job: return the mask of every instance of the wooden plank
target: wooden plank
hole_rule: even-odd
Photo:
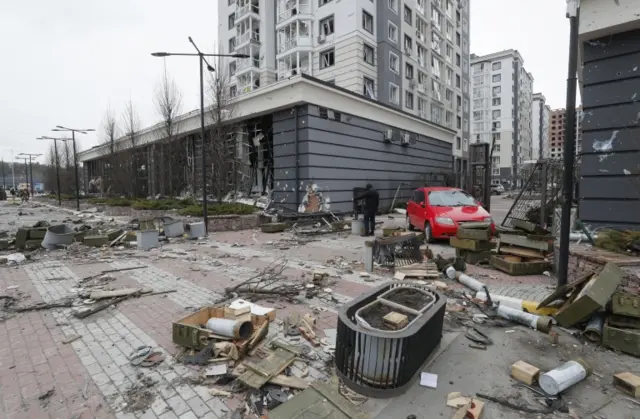
[[[91,292],[89,298],[95,300],[119,297],[132,295],[143,291],[139,288],[126,288],[122,289],[109,291],[95,291]]]
[[[250,369],[238,377],[238,380],[250,387],[258,389],[271,380],[274,376],[278,375],[288,367],[295,360],[296,356],[295,354],[280,348],[278,348],[265,358],[256,364],[244,362],[243,365]],[[260,370],[260,373],[255,372]]]
[[[539,250],[545,252],[549,252],[550,248],[549,242],[545,241],[536,241],[524,236],[508,234],[500,234],[500,244],[504,243],[518,246],[532,249]]]
[[[509,254],[522,257],[529,258],[540,259],[544,259],[544,254],[539,251],[534,250],[515,246],[500,246],[499,253],[503,254]]]
[[[465,250],[478,251],[489,250],[493,249],[495,245],[493,242],[476,240],[464,239],[460,239],[456,237],[450,237],[450,245],[456,248]]]

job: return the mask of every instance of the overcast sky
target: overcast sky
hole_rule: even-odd
[[[191,58],[153,58],[149,54],[154,51],[191,52],[187,37],[192,36],[202,49],[212,51],[217,41],[217,0],[121,0],[99,1],[75,0],[29,0],[24,1],[2,1],[0,7],[0,50],[3,54],[0,70],[0,156],[6,161],[12,160],[17,153],[45,153],[49,142],[34,140],[39,136],[56,134],[49,131],[58,124],[75,128],[95,128],[99,133],[83,136],[79,144],[82,150],[101,142],[100,129],[105,110],[110,107],[119,115],[130,97],[137,108],[144,127],[158,121],[153,104],[153,94],[165,62],[169,73],[174,77],[184,96],[184,112],[199,107],[198,61]],[[519,50],[525,61],[525,67],[535,77],[534,92],[543,92],[552,108],[564,107],[568,42],[568,21],[565,17],[565,2],[561,0],[471,0],[471,52],[481,55],[511,48]]]

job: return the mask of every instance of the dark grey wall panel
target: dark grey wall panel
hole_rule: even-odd
[[[444,162],[432,160],[425,160],[422,165],[412,165],[400,162],[385,160],[381,153],[376,154],[372,153],[375,157],[370,159],[344,157],[337,155],[324,155],[314,154],[300,155],[300,160],[301,164],[316,168],[358,170],[390,172],[410,173],[419,172],[423,173],[424,169],[441,172],[451,172],[451,162]]]
[[[640,44],[640,30],[619,33],[583,43],[583,61],[586,63],[596,60],[601,60],[610,58],[621,55],[638,52],[638,47]]]
[[[591,154],[584,154],[582,157],[581,172],[581,176],[596,176],[625,175],[625,170],[632,174],[636,174],[640,172],[640,152],[625,152],[627,153]]]
[[[583,88],[583,94],[590,102],[583,101],[583,107],[592,107],[614,105],[629,102],[629,103],[636,102],[640,107],[640,77],[616,82],[594,85]]]
[[[621,223],[636,224],[640,222],[640,201],[636,200],[632,201],[600,200],[583,200],[580,209],[580,219],[587,221],[613,221],[617,223]]]
[[[630,175],[623,177],[586,177],[581,180],[580,187],[580,194],[582,199],[640,199],[640,176],[636,175]],[[640,214],[637,216],[640,218]]]
[[[584,117],[582,124],[582,150],[579,215],[587,225],[640,230],[640,134],[640,31],[631,31],[584,43],[583,83],[582,98]]]
[[[640,126],[640,105],[637,103],[595,108],[591,108],[584,110],[584,118],[582,122],[582,129],[587,131],[592,130],[597,130],[621,128],[632,128]]]
[[[640,150],[640,128],[630,128],[632,129],[597,131],[583,132],[582,137],[582,153],[594,153],[610,142],[612,152]]]
[[[583,84],[587,85],[625,79],[633,77],[637,77],[638,70],[638,66],[640,62],[640,52],[631,54],[615,57],[609,59],[605,61],[595,61],[584,65],[583,72]]]

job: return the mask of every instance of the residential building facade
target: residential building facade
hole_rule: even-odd
[[[232,95],[241,95],[299,74],[306,74],[455,131],[456,135],[452,146],[454,170],[459,185],[465,185],[468,168],[468,147],[470,136],[469,67],[469,0],[220,0],[218,37],[225,53],[243,53],[252,57],[229,62],[230,88]]]
[[[532,98],[533,76],[525,70],[523,58],[517,50],[507,50],[482,56],[471,54],[471,86],[472,90],[471,99],[472,120],[471,130],[472,142],[486,142],[495,146],[492,158],[492,183],[500,183],[506,186],[515,186],[520,184],[519,169],[523,162],[532,159]]]
[[[551,110],[550,117],[549,131],[548,136],[550,140],[549,155],[548,157],[552,159],[562,159],[564,151],[564,143],[566,123],[566,111],[564,108]],[[576,145],[575,152],[578,157],[581,151],[581,133],[582,107],[578,107],[576,110],[576,122],[574,130],[575,132]]]
[[[636,0],[618,0],[614,2],[605,2],[597,0],[581,0],[580,4],[578,77],[583,109],[579,197],[579,218],[588,226],[593,228],[602,227],[626,230],[640,230],[640,101],[640,3]]]
[[[546,98],[540,93],[535,93],[532,97],[532,133],[531,158],[534,160],[542,159],[550,157],[549,138],[549,123],[551,111],[550,107],[546,103]]]

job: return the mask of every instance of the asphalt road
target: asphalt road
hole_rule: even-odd
[[[491,197],[491,214],[496,224],[501,224],[503,220],[506,216],[514,201],[514,199],[503,199],[502,196],[495,196],[495,195]]]

